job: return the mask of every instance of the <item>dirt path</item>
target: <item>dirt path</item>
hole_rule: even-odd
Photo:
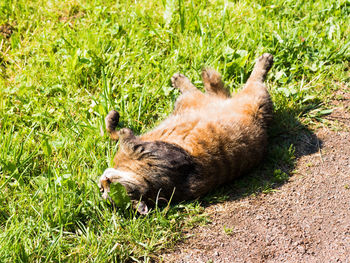
[[[162,255],[164,262],[350,262],[350,125],[350,97],[335,103],[336,109],[327,119],[339,122],[335,126],[342,127],[340,131],[333,131],[329,128],[323,128],[317,131],[316,135],[322,143],[322,149],[310,155],[305,155],[299,158],[296,165],[295,173],[288,182],[279,188],[272,194],[261,194],[255,197],[248,197],[233,201],[229,201],[209,206],[206,211],[211,219],[211,224],[191,230],[191,236],[183,243],[179,244],[175,251]]]

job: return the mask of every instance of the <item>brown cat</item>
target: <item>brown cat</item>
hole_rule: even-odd
[[[171,78],[173,86],[179,89],[182,94],[176,101],[174,112],[155,129],[140,136],[135,136],[130,129],[124,128],[118,131],[115,130],[119,120],[119,114],[115,111],[111,111],[106,118],[106,126],[113,140],[120,140],[120,147],[114,159],[114,168],[107,168],[100,179],[100,186],[104,198],[108,198],[109,187],[110,183],[119,182],[124,186],[132,200],[142,200],[139,212],[147,212],[147,203],[153,202],[158,198],[177,201],[192,199],[202,196],[214,188],[228,182],[245,173],[258,164],[262,158],[267,144],[267,128],[272,116],[272,103],[268,92],[263,82],[273,63],[273,55],[265,53],[259,58],[248,81],[243,89],[232,97],[225,87],[220,75],[212,69],[207,69],[202,72],[202,77],[206,93],[202,93],[184,75],[176,74]]]

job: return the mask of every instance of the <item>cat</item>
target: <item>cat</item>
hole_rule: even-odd
[[[181,94],[177,100],[172,114],[154,129],[137,137],[129,128],[123,128],[118,131],[115,130],[119,120],[119,112],[112,110],[105,118],[106,128],[111,138],[119,142],[119,149],[114,158],[114,168],[106,169],[100,179],[99,183],[103,198],[108,198],[109,187],[110,183],[119,182],[124,186],[131,200],[140,201],[138,209],[139,213],[147,213],[149,205],[160,199],[177,201],[195,199],[204,195],[211,190],[232,180],[246,173],[259,163],[263,157],[267,146],[267,128],[272,118],[273,106],[269,93],[263,82],[273,63],[273,58],[271,54],[266,53],[259,57],[247,82],[241,91],[232,96],[225,86],[219,73],[212,69],[206,69],[202,71],[202,76],[205,92],[201,92],[184,75],[177,73],[171,79],[173,87],[179,89]]]

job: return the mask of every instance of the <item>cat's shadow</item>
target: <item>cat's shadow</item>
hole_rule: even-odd
[[[275,113],[274,120],[269,129],[269,142],[267,150],[266,157],[262,160],[261,164],[249,173],[236,179],[231,183],[214,190],[201,199],[202,206],[206,207],[221,202],[238,200],[253,195],[258,195],[262,193],[272,193],[288,181],[296,167],[297,160],[303,156],[312,154],[319,151],[322,147],[322,141],[309,129],[304,125],[298,121],[296,112],[293,113],[281,110]]]

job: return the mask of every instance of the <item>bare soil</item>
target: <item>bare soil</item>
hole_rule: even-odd
[[[14,28],[13,26],[7,23],[6,24],[0,25],[0,33],[3,37],[7,39],[10,38],[13,32]]]
[[[325,118],[330,121],[330,125],[319,129],[314,133],[318,138],[296,145],[298,151],[305,151],[309,146],[318,149],[311,154],[301,156],[296,162],[293,174],[287,182],[270,194],[260,194],[212,205],[204,209],[211,219],[210,224],[192,229],[187,233],[189,237],[172,251],[164,254],[160,257],[163,262],[350,262],[350,115],[350,94],[343,93],[341,100],[334,102],[335,111]]]

